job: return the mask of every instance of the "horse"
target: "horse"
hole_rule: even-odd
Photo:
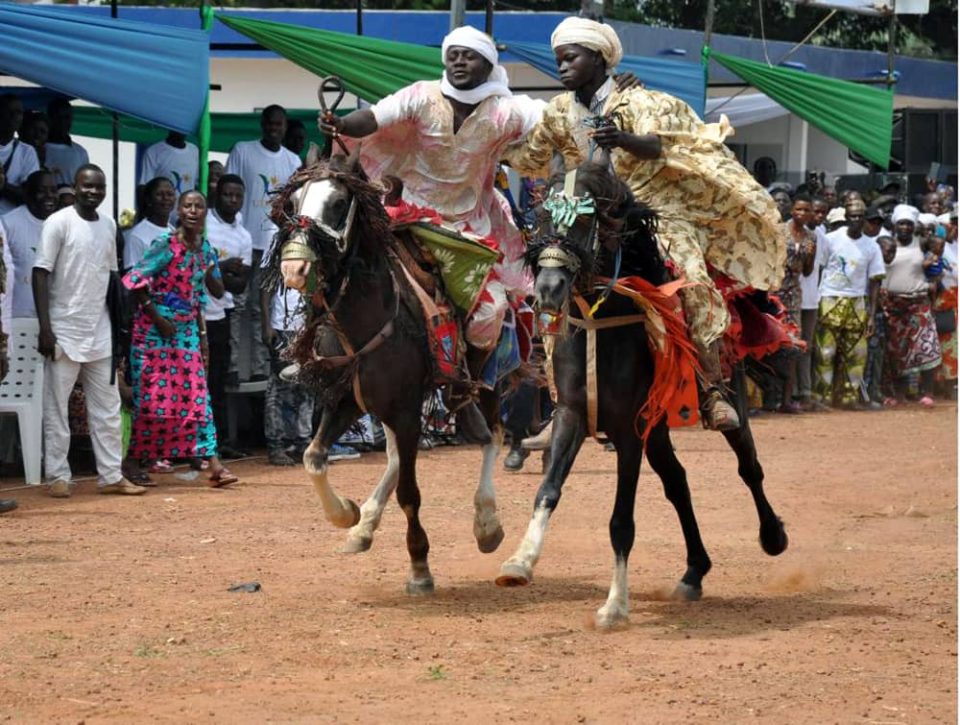
[[[316,391],[321,410],[319,428],[304,454],[303,463],[320,498],[326,517],[337,527],[350,528],[343,551],[354,554],[369,549],[386,504],[393,490],[407,519],[406,542],[411,564],[405,590],[410,594],[432,593],[434,584],[428,563],[429,541],[419,519],[421,497],[415,472],[423,402],[436,391],[435,359],[431,351],[421,305],[395,253],[398,246],[380,197],[384,190],[366,179],[356,150],[348,157],[341,155],[308,166],[291,177],[274,202],[272,216],[280,228],[267,257],[264,289],[275,289],[279,283],[304,291],[303,301],[311,307],[306,326],[291,344],[287,357],[300,365],[298,380]],[[362,506],[336,492],[329,481],[328,448],[366,411],[378,417],[385,429],[387,466],[374,492]],[[474,534],[481,553],[492,553],[505,537],[497,513],[493,473],[502,440],[496,391],[480,390],[478,404],[493,436],[482,448],[481,478],[474,496]]]
[[[591,413],[617,452],[616,498],[608,529],[615,559],[613,579],[606,602],[595,613],[598,626],[608,628],[628,621],[627,563],[635,536],[634,505],[640,467],[644,451],[680,521],[687,551],[686,569],[674,592],[674,598],[697,601],[702,595],[702,582],[712,565],[701,538],[684,469],[675,455],[665,417],[646,424],[642,418],[656,371],[648,331],[633,299],[605,288],[598,291],[594,280],[636,275],[657,286],[669,280],[655,240],[656,214],[634,198],[628,187],[599,164],[588,162],[578,168],[572,198],[567,197],[566,216],[570,226],[565,233],[551,232],[548,222],[529,245],[526,260],[535,272],[536,306],[543,312],[561,316],[576,329],[555,338],[552,360],[558,400],[547,468],[535,497],[533,517],[515,553],[503,563],[495,583],[501,586],[527,585],[541,553],[548,522],[560,499],[563,486],[588,431]],[[763,493],[763,474],[746,416],[742,369],[734,377],[734,393],[742,426],[723,434],[738,458],[738,471],[753,497],[760,523],[759,536],[762,549],[771,556],[780,555],[789,545],[784,526]],[[595,328],[596,410],[591,411],[587,357],[589,325]],[[601,295],[606,296],[590,323],[583,313]],[[572,304],[580,296],[582,307]]]

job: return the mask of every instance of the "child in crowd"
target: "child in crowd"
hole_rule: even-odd
[[[873,332],[868,340],[868,347],[867,360],[864,371],[863,383],[869,408],[875,410],[883,408],[884,395],[881,388],[883,372],[884,353],[887,336],[886,323],[882,305],[878,304],[874,316]],[[891,264],[896,254],[896,243],[893,238],[887,235],[882,235],[876,239],[880,247],[884,264]]]
[[[280,289],[273,296],[266,292],[262,294],[261,314],[262,338],[271,355],[271,373],[268,378],[264,409],[264,425],[269,464],[279,466],[291,466],[296,464],[311,441],[313,433],[314,396],[304,387],[278,375],[288,364],[282,360],[282,354],[295,334],[302,328],[305,318],[301,294],[293,289]]]

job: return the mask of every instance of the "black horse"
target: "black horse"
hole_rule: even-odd
[[[588,433],[589,405],[587,363],[587,333],[582,329],[584,316],[572,300],[578,294],[591,306],[600,294],[594,284],[595,277],[639,276],[658,286],[669,279],[655,242],[656,218],[651,210],[634,200],[629,188],[599,164],[587,163],[578,169],[572,200],[566,196],[568,230],[539,237],[529,247],[527,260],[536,273],[536,300],[540,311],[563,316],[577,328],[573,333],[556,337],[552,359],[558,399],[548,467],[535,499],[533,516],[519,549],[502,565],[496,584],[503,586],[528,584],[541,551],[548,520],[559,501],[563,484]],[[617,483],[615,504],[609,527],[616,565],[607,601],[597,612],[597,623],[605,628],[626,620],[628,610],[627,562],[635,536],[634,503],[644,445],[637,426],[653,382],[654,360],[645,324],[637,319],[638,308],[633,300],[613,292],[596,312],[596,425],[615,446],[617,454]],[[665,419],[661,419],[646,433],[646,454],[678,516],[687,548],[687,567],[673,596],[693,601],[702,595],[702,580],[712,566],[698,531],[685,471],[674,453]],[[738,370],[734,384],[742,427],[723,433],[738,458],[739,474],[753,495],[760,523],[760,540],[763,550],[772,556],[784,552],[788,542],[784,527],[763,493],[763,474],[749,428],[742,394],[743,374]],[[609,322],[618,317],[625,325]],[[617,327],[604,327],[605,320]]]
[[[427,561],[429,542],[418,517],[421,500],[415,472],[424,401],[437,389],[435,369],[421,304],[399,263],[397,244],[380,198],[384,190],[366,180],[355,154],[312,165],[294,175],[274,203],[273,218],[282,227],[269,253],[265,289],[281,283],[301,290],[312,307],[304,330],[294,339],[287,357],[300,365],[299,380],[316,390],[322,409],[318,431],[304,455],[304,465],[319,495],[327,518],[339,528],[351,527],[344,551],[359,552],[369,548],[388,498],[394,490],[408,523],[406,540],[412,567],[406,586],[408,593],[432,592],[433,581]],[[386,469],[372,496],[361,506],[333,491],[328,478],[328,449],[367,410],[384,424],[388,460]],[[475,494],[474,534],[481,552],[496,551],[504,536],[496,511],[493,472],[502,439],[496,391],[481,391],[480,406],[493,437],[484,447],[480,481]]]

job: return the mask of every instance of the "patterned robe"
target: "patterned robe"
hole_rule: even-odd
[[[730,320],[723,298],[708,275],[708,265],[743,285],[762,290],[777,290],[782,279],[786,258],[780,215],[773,200],[739,163],[722,141],[734,132],[724,116],[718,124],[704,124],[687,104],[669,95],[641,89],[610,93],[603,108],[604,115],[613,115],[621,129],[636,135],[657,134],[663,144],[659,159],[641,160],[622,149],[614,149],[611,155],[615,173],[629,184],[636,198],[650,205],[660,215],[659,240],[663,252],[695,286],[681,291],[690,331],[696,341],[705,345],[721,337]],[[568,171],[587,159],[590,128],[583,123],[592,113],[569,92],[555,97],[545,109],[542,120],[507,157],[517,171],[534,176],[544,176],[555,149],[562,155]]]
[[[169,338],[161,337],[149,314],[142,307],[137,311],[133,325],[130,361],[134,408],[130,454],[141,459],[208,457],[217,455],[217,439],[200,344],[198,318],[206,302],[205,274],[207,266],[217,263],[217,256],[205,238],[199,251],[189,250],[172,231],[155,239],[143,258],[123,279],[124,285],[130,290],[147,289],[157,311],[174,324],[174,334]]]

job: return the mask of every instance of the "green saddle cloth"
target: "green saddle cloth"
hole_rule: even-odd
[[[472,311],[483,288],[486,283],[499,256],[497,252],[476,241],[447,228],[421,222],[400,226],[399,229],[408,229],[431,253],[436,259],[447,294],[453,303],[465,314]]]

